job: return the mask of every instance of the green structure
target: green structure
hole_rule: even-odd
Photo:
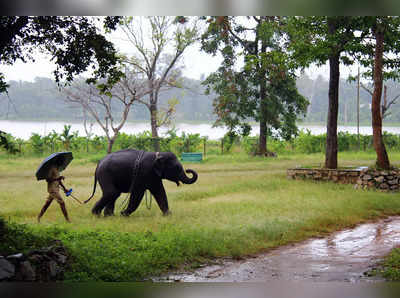
[[[187,153],[183,152],[181,156],[181,161],[186,162],[201,162],[203,158],[203,153]]]

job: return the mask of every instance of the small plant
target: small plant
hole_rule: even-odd
[[[63,141],[64,147],[66,150],[70,150],[70,146],[72,141],[76,136],[77,138],[77,132],[72,133],[70,132],[71,128],[71,125],[64,125],[64,127],[63,131],[60,136],[61,140]]]
[[[30,138],[30,142],[33,150],[35,154],[42,154],[44,151],[45,143],[43,139],[39,134],[35,133],[33,133]]]

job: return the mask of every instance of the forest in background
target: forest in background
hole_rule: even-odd
[[[20,81],[9,81],[8,94],[0,94],[0,119],[17,120],[57,120],[82,121],[83,117],[82,107],[72,105],[63,101],[63,95],[54,81],[49,78],[37,77],[34,82]],[[176,112],[174,118],[175,122],[195,121],[212,122],[216,119],[213,110],[213,95],[204,95],[205,88],[201,85],[201,81],[184,77],[182,83],[183,88],[175,88],[160,94],[162,105],[167,105],[168,100],[177,98]],[[328,104],[328,80],[321,76],[312,79],[304,73],[297,80],[297,86],[300,93],[307,98],[310,103],[307,110],[307,115],[302,121],[309,123],[325,123],[327,118]],[[357,120],[357,86],[355,81],[351,83],[342,78],[340,82],[339,95],[339,123],[343,125],[354,125]],[[360,123],[368,126],[371,122],[371,95],[360,87]],[[148,121],[150,116],[148,110],[142,104],[134,104],[127,121]],[[395,102],[390,108],[384,120],[387,123],[400,123],[400,103]],[[400,94],[400,87],[396,82],[390,81],[385,83],[387,87],[387,96],[388,102]],[[117,115],[122,107],[115,105],[114,109]],[[366,87],[373,88],[366,83]]]

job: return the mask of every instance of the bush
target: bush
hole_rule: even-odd
[[[42,235],[33,232],[29,226],[13,223],[8,223],[4,221],[4,219],[0,218],[0,255],[7,255],[21,252],[25,253],[33,249],[36,249],[47,245],[53,240],[45,234]]]
[[[316,135],[311,135],[311,131],[309,130],[308,129],[305,133],[302,129],[297,137],[295,138],[293,143],[295,151],[299,153],[305,153],[307,154],[321,152],[325,151],[326,134],[319,135],[315,136]]]
[[[30,138],[30,143],[32,147],[34,153],[38,155],[43,153],[44,151],[44,149],[45,143],[43,139],[39,134],[35,133],[33,133]]]
[[[242,140],[242,147],[246,153],[250,155],[254,155],[257,153],[259,144],[258,141],[258,137],[245,136]]]

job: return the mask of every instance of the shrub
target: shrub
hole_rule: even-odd
[[[39,134],[35,133],[33,133],[30,138],[30,143],[35,154],[41,154],[45,151],[44,150],[45,143],[43,139]]]

